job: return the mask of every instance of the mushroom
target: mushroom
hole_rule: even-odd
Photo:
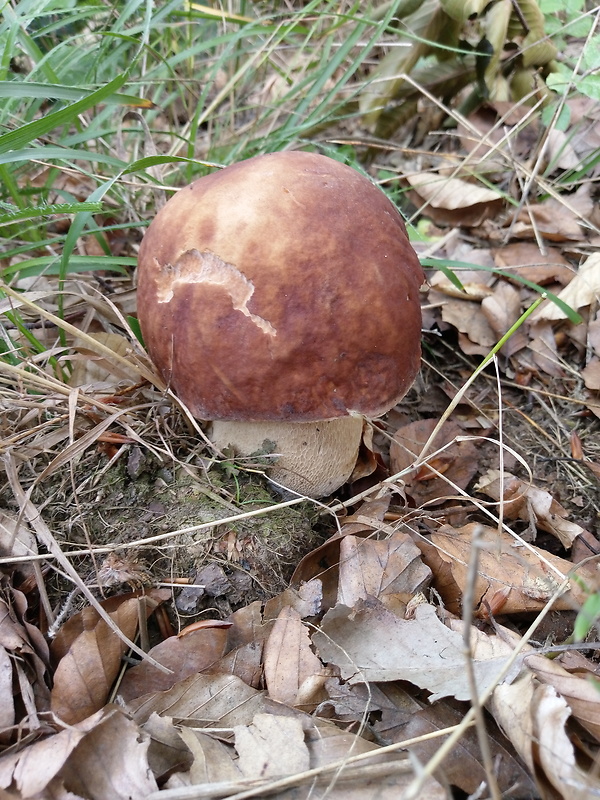
[[[256,156],[201,178],[176,193],[152,220],[140,247],[138,263],[138,311],[141,329],[152,360],[173,391],[198,419],[212,421],[211,439],[220,450],[230,445],[239,455],[272,454],[273,461],[267,472],[276,483],[311,497],[327,496],[347,481],[355,465],[362,434],[363,416],[377,417],[390,409],[404,396],[419,369],[421,317],[418,292],[424,276],[396,207],[376,185],[353,169],[328,157],[308,152],[292,151]]]

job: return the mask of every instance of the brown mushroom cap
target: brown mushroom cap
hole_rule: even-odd
[[[332,419],[354,413],[376,416],[395,406],[409,388],[419,368],[421,318],[418,294],[423,275],[398,211],[380,189],[355,170],[325,156],[303,152],[282,152],[255,157],[211,174],[180,190],[161,210],[147,230],[139,251],[138,308],[141,328],[149,353],[165,380],[196,417],[209,420],[275,420],[296,422]]]

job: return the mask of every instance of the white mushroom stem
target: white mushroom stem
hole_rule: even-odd
[[[216,421],[212,423],[211,439],[219,450],[230,447],[240,456],[249,456],[255,454],[274,454],[273,465],[265,470],[272,480],[291,490],[310,497],[323,497],[332,493],[349,479],[356,464],[362,435],[363,418],[356,416],[348,416],[330,420],[314,422],[260,422]]]

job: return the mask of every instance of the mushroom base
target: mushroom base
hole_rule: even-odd
[[[362,418],[347,416],[326,421],[293,423],[285,422],[263,422],[213,421],[210,438],[219,450],[230,447],[240,456],[261,455],[273,456],[273,465],[266,469],[268,476],[275,482],[297,493],[314,498],[327,496],[344,484],[350,477],[357,461],[363,426]]]

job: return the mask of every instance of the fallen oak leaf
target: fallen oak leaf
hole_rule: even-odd
[[[320,627],[311,637],[322,659],[337,666],[343,678],[351,683],[405,680],[432,693],[430,702],[451,695],[459,700],[470,700],[471,692],[465,662],[463,635],[447,627],[439,619],[433,606],[425,603],[416,606],[414,619],[407,620],[399,618],[373,597],[358,602],[353,609],[340,605],[326,613]],[[478,692],[483,692],[496,678],[512,652],[512,648],[496,637],[488,637],[488,650],[484,657],[472,661]]]

